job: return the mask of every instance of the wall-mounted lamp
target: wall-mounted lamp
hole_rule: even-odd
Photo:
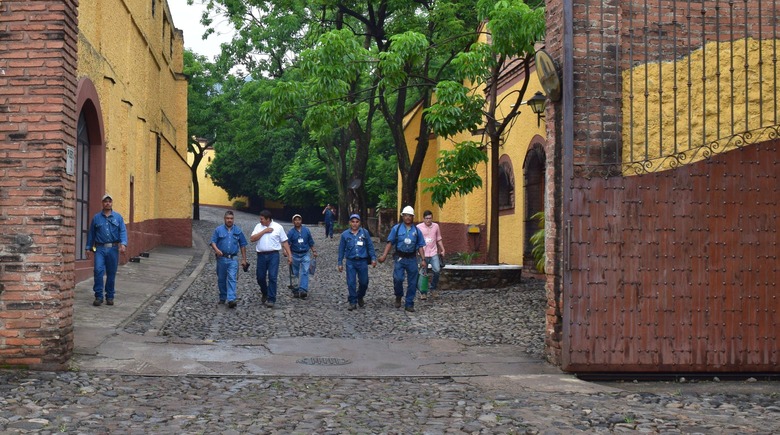
[[[545,118],[544,112],[547,98],[541,91],[537,91],[533,97],[529,99],[526,103],[531,109],[533,113],[537,114],[537,125],[540,126],[541,119]]]

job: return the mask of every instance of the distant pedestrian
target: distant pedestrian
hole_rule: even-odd
[[[293,227],[288,231],[287,236],[292,254],[292,275],[299,277],[299,283],[298,288],[292,290],[294,298],[306,299],[308,295],[308,279],[311,260],[310,251],[315,259],[318,255],[314,247],[315,243],[313,240],[310,229],[302,224],[302,218],[300,214],[295,214],[292,219],[293,223]]]
[[[322,212],[324,216],[325,230],[325,237],[328,238],[333,239],[333,228],[334,222],[336,218],[336,212],[331,204],[327,204],[325,208]]]
[[[217,274],[219,293],[219,304],[227,304],[229,308],[236,308],[236,290],[238,271],[238,253],[242,254],[241,266],[245,268],[248,266],[246,252],[247,241],[241,228],[234,224],[234,212],[229,210],[224,213],[224,224],[216,228],[213,233],[210,245],[217,258]]]
[[[115,280],[119,259],[119,254],[125,252],[128,241],[126,226],[122,216],[117,212],[113,211],[113,199],[107,192],[101,199],[102,211],[94,215],[87,234],[86,254],[89,259],[89,252],[94,252],[94,267],[93,271],[94,279],[93,290],[95,298],[92,306],[99,306],[103,303],[104,289],[106,305],[114,305],[115,289]],[[106,278],[105,285],[103,281],[104,273]]]
[[[357,306],[364,307],[365,303],[364,299],[366,294],[369,282],[368,269],[368,264],[376,267],[376,255],[371,237],[367,230],[360,226],[360,215],[352,214],[349,221],[350,228],[344,231],[341,235],[339,243],[338,260],[338,271],[342,273],[344,260],[346,260],[346,277],[348,292],[349,311],[355,310]]]
[[[270,211],[264,209],[260,214],[260,223],[256,225],[250,237],[250,242],[256,242],[257,261],[256,278],[262,293],[262,303],[269,308],[273,308],[276,301],[279,264],[279,250],[283,250],[289,265],[293,262],[286,233],[281,225],[272,221],[272,215]]]
[[[391,247],[395,247],[394,257],[393,282],[396,308],[400,308],[404,295],[403,282],[405,273],[408,281],[405,302],[405,310],[409,312],[415,312],[414,301],[416,294],[419,271],[418,270],[417,256],[421,256],[421,264],[423,268],[427,267],[424,254],[425,241],[421,232],[413,223],[414,211],[411,206],[406,206],[402,211],[402,222],[398,223],[391,230],[383,254],[379,258],[380,263],[384,262]]]

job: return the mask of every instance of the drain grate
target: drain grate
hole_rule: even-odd
[[[329,357],[308,357],[295,361],[299,364],[329,366],[346,365],[351,363],[351,361],[346,359]]]

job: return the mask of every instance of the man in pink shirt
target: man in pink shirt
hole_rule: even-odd
[[[431,265],[433,276],[429,284],[429,290],[431,294],[436,290],[441,270],[441,264],[439,255],[445,255],[445,249],[443,245],[440,229],[438,224],[432,221],[432,213],[429,209],[423,212],[423,222],[417,225],[418,229],[422,232],[425,242],[424,251],[426,263]],[[426,299],[426,295],[421,294],[421,299]]]

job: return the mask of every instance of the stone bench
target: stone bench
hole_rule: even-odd
[[[516,285],[521,283],[521,275],[522,267],[518,265],[510,265],[506,264],[494,265],[470,265],[448,264],[441,272],[438,288],[444,290],[474,289],[481,288],[501,288]]]

